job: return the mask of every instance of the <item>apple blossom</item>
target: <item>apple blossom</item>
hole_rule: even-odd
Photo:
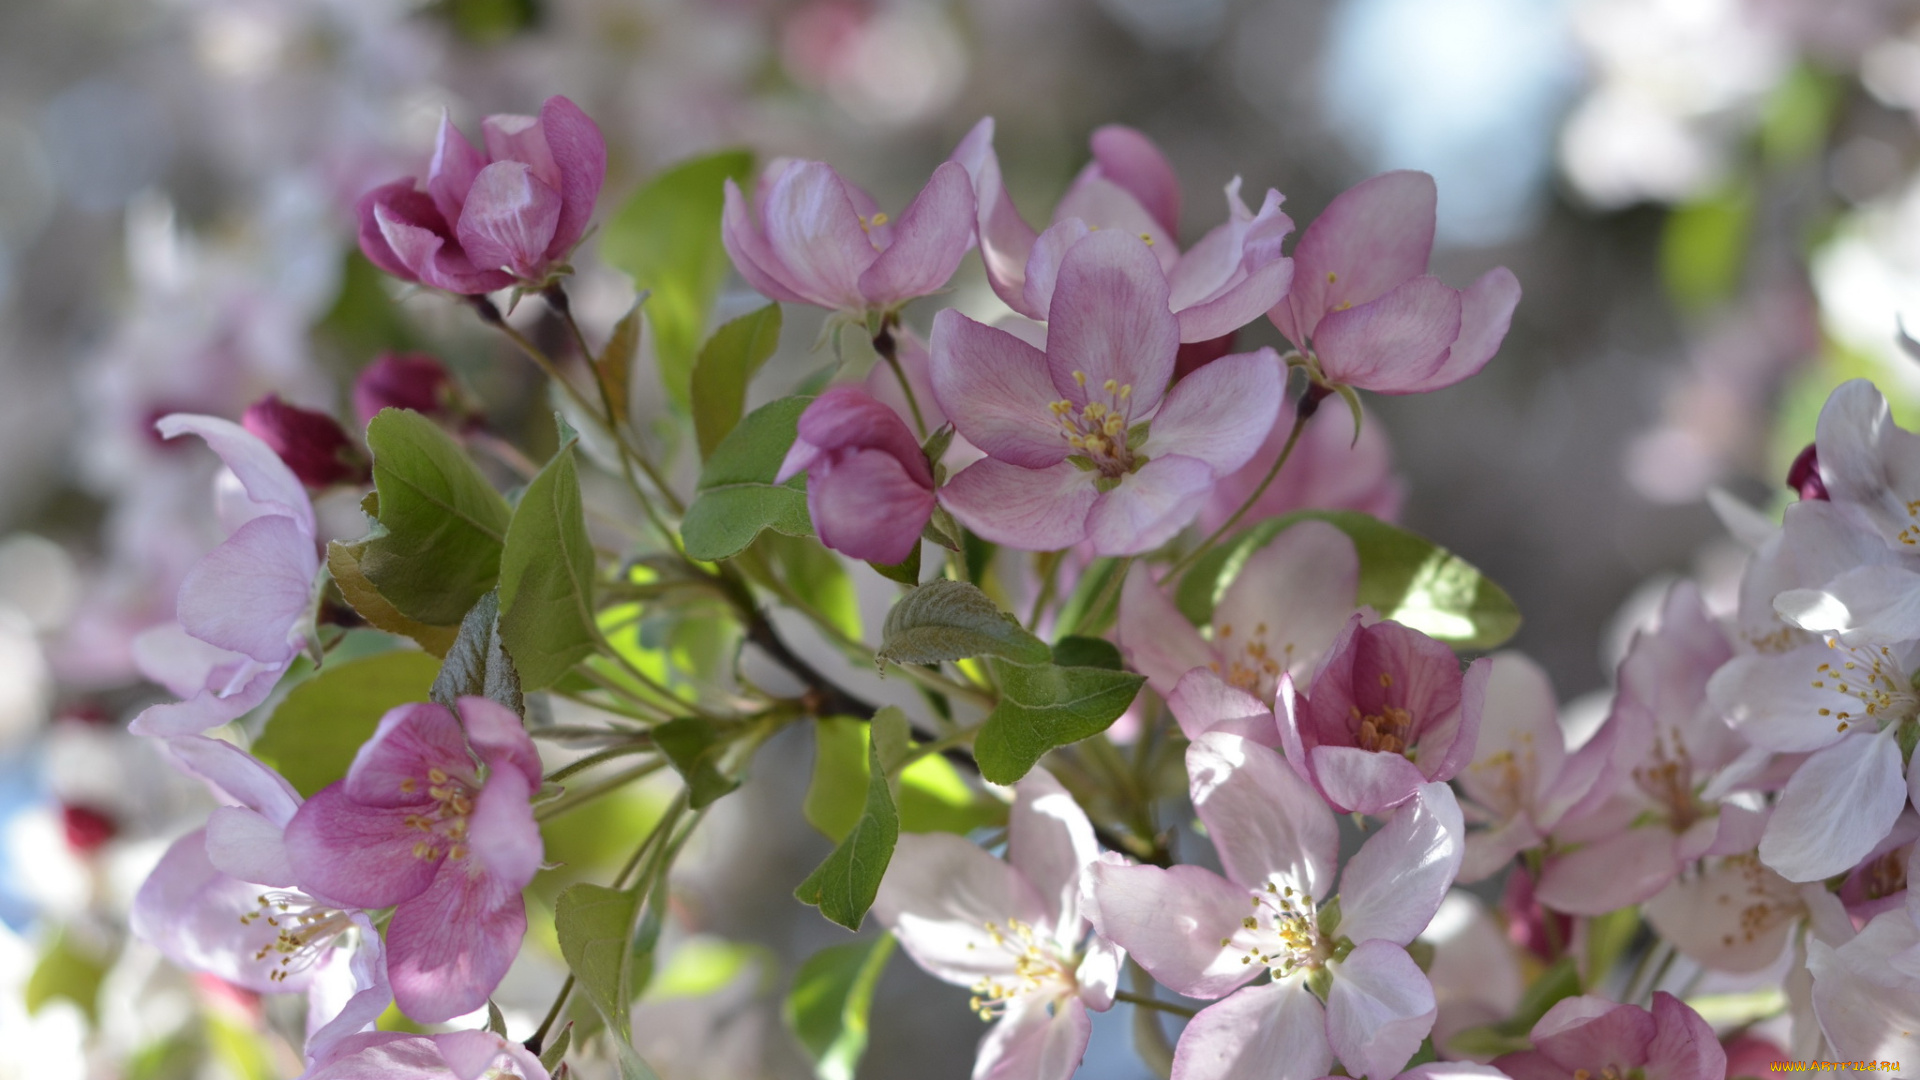
[[[1570,997],[1556,1003],[1529,1032],[1535,1049],[1502,1056],[1492,1064],[1515,1080],[1583,1080],[1587,1078],[1642,1076],[1649,1080],[1725,1080],[1726,1056],[1711,1027],[1691,1008],[1665,991],[1654,992],[1651,1010],[1590,996]]]
[[[300,807],[286,826],[285,848],[294,876],[306,891],[366,908],[395,907],[387,932],[388,973],[396,1002],[414,1019],[434,1023],[471,1011],[485,1002],[517,952],[527,924],[521,892],[541,864],[542,843],[527,800],[541,783],[540,759],[518,718],[507,708],[484,698],[462,697],[457,715],[439,704],[403,705],[385,714],[374,736],[361,747],[345,779],[323,789]]]
[[[598,126],[569,99],[556,95],[546,100],[538,117],[498,114],[483,120],[484,152],[473,147],[444,113],[423,193],[411,177],[373,189],[358,202],[360,248],[370,261],[393,276],[457,294],[484,294],[517,284],[536,288],[562,269],[565,260],[586,231],[606,171],[606,145]]]
[[[1912,1061],[1920,1051],[1920,900],[1909,890],[1905,904],[1875,915],[1856,935],[1839,941],[1816,939],[1807,941],[1806,966],[1812,977],[1812,1008],[1832,1053],[1852,1060]],[[1911,878],[1917,869],[1910,854],[1906,872]]]
[[[1059,550],[1089,539],[1100,555],[1128,555],[1158,547],[1193,519],[1214,481],[1248,461],[1270,429],[1282,394],[1282,369],[1271,349],[1218,360],[1168,390],[1178,335],[1164,299],[1167,287],[1148,248],[1135,236],[1107,231],[1076,244],[1062,260],[1044,352],[1008,332],[984,326],[950,309],[936,316],[931,351],[934,394],[959,433],[989,456],[954,475],[940,499],[960,522],[989,540],[1028,550]]]
[[[435,1035],[413,1035],[397,1032],[372,1032],[339,1041],[302,1076],[301,1080],[526,1080],[549,1080],[549,1074],[526,1048],[489,1031],[464,1031]]]
[[[817,534],[823,545],[853,557],[885,564],[903,563],[915,550],[934,509],[934,477],[924,453],[899,415],[859,386],[841,385],[826,390],[809,404],[798,419],[798,435],[774,479],[780,484],[803,472],[808,474],[808,508]]]

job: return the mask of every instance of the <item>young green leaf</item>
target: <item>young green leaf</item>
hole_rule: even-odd
[[[359,570],[374,589],[405,617],[434,626],[456,626],[481,595],[494,587],[511,512],[503,499],[484,479],[458,444],[433,421],[415,412],[389,408],[376,415],[366,430],[372,455],[379,527],[374,534],[356,544]]]
[[[592,364],[596,378],[616,421],[629,415],[632,367],[639,350],[643,310],[648,298],[643,292],[626,313],[615,325],[600,355]]]
[[[361,545],[344,543],[336,540],[329,543],[327,551],[327,566],[331,577],[349,606],[369,624],[379,630],[410,638],[431,654],[444,657],[455,642],[459,629],[454,626],[433,626],[406,617],[379,593],[360,568]]]
[[[976,736],[974,750],[983,778],[997,784],[1010,784],[1022,778],[1046,752],[1104,731],[1131,703],[1145,679],[1137,674],[1095,667],[1025,666],[994,660],[992,665],[1002,698]]]
[[[696,352],[712,304],[728,265],[720,234],[724,180],[748,183],[754,160],[749,151],[730,150],[690,160],[671,167],[643,185],[608,221],[599,238],[600,255],[607,263],[631,274],[636,288],[650,292],[648,312],[664,384],[671,400],[683,408],[690,405],[690,381]]]
[[[727,433],[738,423],[743,413],[748,385],[757,371],[777,350],[782,326],[781,307],[770,304],[722,325],[702,348],[691,376],[691,402],[697,442],[703,459],[710,457]]]
[[[811,825],[836,842],[844,839],[861,817],[869,777],[868,758],[869,724],[849,718],[826,718],[815,722],[816,751],[811,779],[802,809]],[[1007,820],[1008,805],[972,787],[951,762],[937,755],[927,755],[906,766],[898,775],[896,787],[901,831],[914,833],[935,832],[967,833],[976,828],[1001,825]]]
[[[574,1023],[570,1020],[560,1028],[560,1032],[540,1050],[539,1059],[543,1067],[547,1069],[550,1075],[564,1059],[571,1045]]]
[[[722,774],[716,764],[726,746],[710,722],[699,717],[683,717],[652,728],[654,742],[684,779],[688,788],[688,806],[698,810],[736,789],[741,781]]]
[[[446,656],[428,694],[432,700],[452,709],[457,698],[464,696],[486,697],[524,715],[524,702],[519,677],[501,641],[498,624],[499,606],[497,591],[490,591],[478,601],[463,620],[456,640]]]
[[[294,687],[274,711],[252,750],[261,760],[275,767],[303,796],[310,797],[346,773],[361,745],[373,734],[383,714],[400,705],[425,700],[442,664],[430,655],[404,649],[323,666],[314,677]]]
[[[594,652],[600,642],[593,605],[595,567],[593,550],[587,535],[572,444],[563,447],[528,486],[512,516],[501,560],[499,634],[525,690],[549,687],[577,663]]]
[[[1204,624],[1249,557],[1296,521],[1323,520],[1342,530],[1354,543],[1360,564],[1358,603],[1456,648],[1477,651],[1493,649],[1511,637],[1521,623],[1518,610],[1506,592],[1465,561],[1417,535],[1364,514],[1348,511],[1302,511],[1263,521],[1203,555],[1179,582],[1174,599],[1183,613],[1194,622]]]
[[[772,482],[797,435],[797,420],[811,398],[791,397],[774,401],[748,414],[722,440],[702,469],[697,496],[682,523],[682,538],[688,556],[710,562],[732,557],[745,549],[764,528],[790,536],[813,536],[803,477],[797,477],[782,486]]]
[[[1093,667],[1114,670],[1123,670],[1124,663],[1121,653],[1113,643],[1101,638],[1071,635],[1060,638],[1054,645],[1052,651],[1052,662],[1063,667]]]
[[[555,926],[561,952],[580,987],[624,1041],[630,1038],[630,1005],[632,998],[633,943],[643,903],[638,892],[613,889],[589,883],[575,884],[559,895],[555,910]]]
[[[1013,616],[999,609],[983,591],[972,584],[937,578],[909,591],[891,608],[884,625],[882,646],[876,655],[878,661],[898,663],[932,663],[985,655],[1001,657],[1022,664],[1045,664],[1052,655],[1046,644],[1025,630]]]
[[[870,1011],[876,986],[895,947],[893,935],[882,935],[869,942],[855,942],[823,948],[801,965],[783,1007],[783,1018],[813,1060],[817,1080],[852,1080],[868,1043]]]
[[[796,889],[795,896],[803,902],[819,908],[825,917],[851,930],[858,930],[874,900],[896,844],[899,830],[899,819],[885,771],[880,762],[878,749],[870,745],[868,751],[869,772],[864,809],[858,821],[827,859]]]

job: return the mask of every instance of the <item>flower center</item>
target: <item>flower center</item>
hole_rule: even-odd
[[[429,770],[427,794],[431,800],[427,808],[408,815],[403,820],[406,825],[425,834],[412,848],[415,857],[424,861],[433,861],[444,855],[456,860],[464,858],[467,852],[464,842],[469,818],[473,808],[473,791],[463,782],[438,767]],[[400,781],[400,790],[407,794],[416,793],[418,785],[413,777]]]
[[[257,896],[258,909],[238,917],[242,925],[249,926],[261,921],[278,932],[276,938],[255,953],[253,959],[258,963],[275,955],[279,957],[269,978],[277,983],[312,965],[332,941],[354,927],[346,912],[316,904],[311,898],[296,892],[270,892]]]
[[[1279,676],[1291,662],[1294,649],[1293,643],[1285,642],[1276,650],[1269,640],[1269,626],[1263,622],[1257,624],[1252,634],[1235,639],[1235,628],[1230,624],[1223,624],[1215,635],[1214,650],[1219,658],[1209,664],[1210,669],[1228,683],[1263,700],[1271,700],[1276,690]]]
[[[1132,386],[1108,379],[1101,385],[1107,400],[1090,400],[1082,406],[1064,398],[1050,404],[1049,409],[1061,424],[1063,438],[1077,453],[1069,459],[1088,471],[1098,471],[1105,479],[1116,479],[1136,470],[1149,459],[1135,452],[1133,433],[1129,428]],[[1077,384],[1084,388],[1088,382],[1084,372],[1074,371],[1073,376]]]
[[[1239,930],[1221,941],[1221,947],[1242,950],[1242,965],[1263,964],[1276,980],[1301,969],[1319,969],[1334,953],[1334,944],[1318,929],[1316,908],[1311,898],[1289,886],[1283,888],[1269,882],[1264,891],[1251,894],[1252,913],[1243,919]]]
[[[1040,993],[1054,998],[1070,996],[1077,991],[1077,983],[1070,961],[1060,955],[1053,943],[1042,938],[1031,925],[1016,919],[1009,919],[1004,927],[992,922],[985,923],[985,928],[993,944],[1012,956],[1015,970],[1009,975],[988,976],[973,984],[969,1007],[984,1021],[990,1021],[1003,1014],[1014,1000]]]
[[[1676,831],[1684,831],[1702,816],[1703,811],[1694,794],[1690,756],[1685,746],[1675,736],[1672,751],[1668,749],[1667,732],[1657,732],[1649,763],[1634,767],[1632,777],[1641,791],[1666,812],[1671,826]]]
[[[1903,891],[1907,888],[1906,861],[1910,849],[1903,846],[1888,852],[1870,862],[1864,870],[1863,881],[1867,898],[1871,900],[1880,899]]]
[[[1823,707],[1818,710],[1819,717],[1835,720],[1837,732],[1844,732],[1856,724],[1872,721],[1875,731],[1920,715],[1920,699],[1886,646],[1874,647],[1847,646],[1830,636],[1826,643],[1835,654],[1834,660],[1818,664],[1811,685],[1814,689],[1831,689],[1854,698],[1860,703],[1859,709],[1835,711]]]

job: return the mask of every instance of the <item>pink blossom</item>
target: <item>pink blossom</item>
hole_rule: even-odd
[[[199,435],[222,458],[238,488],[220,508],[230,536],[193,566],[179,586],[176,624],[151,629],[135,640],[135,658],[143,673],[185,700],[152,706],[137,716],[130,729],[141,735],[191,735],[239,717],[263,701],[302,646],[319,562],[313,508],[299,479],[266,443],[234,423],[213,417],[173,413],[155,425],[167,439],[186,433]]]
[[[485,152],[475,149],[444,114],[423,193],[410,177],[369,191],[358,203],[360,248],[371,262],[397,277],[459,294],[484,294],[519,283],[536,287],[557,271],[586,231],[606,170],[605,141],[598,127],[569,99],[557,95],[544,102],[539,118],[498,113],[483,120]]]
[[[1054,210],[1051,227],[1038,235],[1020,216],[1006,194],[993,144],[994,120],[985,117],[958,146],[951,159],[965,165],[978,198],[978,237],[989,280],[996,293],[1017,312],[1038,321],[1048,319],[1062,258],[1093,231],[1117,231],[1142,238],[1170,283],[1166,303],[1177,319],[1179,342],[1210,342],[1230,334],[1282,300],[1293,277],[1293,261],[1282,255],[1282,245],[1294,224],[1280,209],[1283,196],[1270,188],[1256,214],[1240,197],[1241,181],[1237,177],[1226,186],[1228,221],[1212,230],[1183,255],[1176,242],[1181,193],[1172,168],[1151,141],[1134,129],[1110,124],[1092,133],[1093,157]]]
[[[1278,745],[1279,737],[1271,706],[1283,675],[1308,675],[1354,611],[1360,566],[1352,541],[1339,529],[1320,521],[1301,521],[1251,556],[1213,611],[1210,641],[1195,631],[1142,565],[1132,569],[1121,596],[1117,640],[1129,661],[1167,701],[1189,739],[1207,730],[1227,730],[1268,746]]]
[[[1444,783],[1425,784],[1347,861],[1337,900],[1330,902],[1339,844],[1335,813],[1276,753],[1236,735],[1210,731],[1192,742],[1187,757],[1194,807],[1221,857],[1225,878],[1199,867],[1092,865],[1092,917],[1097,930],[1128,950],[1160,983],[1183,995],[1216,1001],[1190,1021],[1174,1054],[1175,1080],[1216,1080],[1257,1074],[1289,1078],[1323,1077],[1337,1057],[1349,1074],[1379,1080],[1398,1074],[1432,1028],[1437,1013],[1433,986],[1404,950],[1437,911],[1459,866],[1461,825],[1457,803]],[[1273,981],[1246,985],[1263,974]]]
[[[1850,1060],[1914,1060],[1920,1053],[1920,899],[1910,890],[1906,904],[1874,916],[1856,936],[1838,941],[1815,938],[1807,942],[1806,964],[1812,979],[1812,1008],[1833,1055]],[[1910,878],[1920,869],[1910,858],[1906,870]]]
[[[1463,675],[1451,650],[1423,633],[1389,620],[1365,627],[1356,613],[1325,654],[1305,696],[1296,696],[1291,678],[1281,681],[1277,706],[1282,746],[1292,767],[1341,812],[1379,814],[1412,797],[1426,783],[1448,781],[1473,758],[1491,661],[1475,660]]]
[[[372,1032],[341,1040],[304,1075],[301,1080],[483,1080],[550,1080],[538,1059],[523,1046],[488,1031],[463,1031],[437,1035],[412,1035],[396,1032]]]
[[[859,386],[845,385],[829,388],[808,405],[798,420],[798,435],[774,481],[780,484],[803,472],[808,474],[808,507],[815,530],[824,545],[853,557],[885,564],[901,563],[913,553],[934,510],[934,478],[924,453],[898,414]]]
[[[1352,414],[1343,409],[1325,410],[1305,428],[1286,463],[1246,514],[1249,523],[1299,510],[1353,510],[1387,521],[1397,520],[1406,487],[1394,471],[1392,448],[1377,417],[1363,409],[1363,421],[1356,436]],[[1198,517],[1200,528],[1210,532],[1226,522],[1254,493],[1280,453],[1294,424],[1298,404],[1289,400],[1282,405],[1274,425],[1259,451],[1242,468],[1220,479]]]
[[[467,418],[467,410],[461,402],[452,375],[436,357],[424,354],[382,353],[356,376],[353,392],[356,413],[363,427],[383,409],[392,407],[462,422]]]
[[[1583,1080],[1588,1077],[1638,1075],[1650,1080],[1725,1080],[1726,1056],[1711,1027],[1695,1011],[1669,993],[1655,992],[1651,1011],[1591,996],[1571,997],[1556,1003],[1529,1032],[1535,1049],[1502,1056],[1493,1064],[1515,1080]]]
[[[527,924],[521,892],[541,864],[542,844],[528,801],[542,780],[538,754],[514,713],[488,699],[459,698],[459,716],[437,704],[404,705],[389,712],[357,755],[345,779],[330,785],[300,807],[286,828],[286,849],[299,884],[309,892],[365,908],[396,907],[387,931],[389,974],[396,1002],[411,1018],[436,1023],[483,1005],[517,953]]]
[[[325,413],[293,406],[272,394],[247,408],[242,418],[242,426],[269,446],[308,488],[324,488],[340,483],[364,483],[370,476],[370,464],[365,455],[333,417]]]
[[[1099,555],[1132,555],[1164,544],[1193,518],[1217,478],[1235,470],[1253,455],[1270,428],[1282,395],[1282,369],[1271,349],[1217,360],[1167,391],[1179,337],[1165,302],[1167,287],[1148,248],[1134,235],[1105,231],[1077,243],[1062,259],[1044,351],[1007,332],[987,327],[948,308],[935,318],[931,353],[934,394],[959,433],[989,456],[954,475],[940,498],[963,524],[989,540],[1026,550],[1055,550],[1090,540]]]
[[[931,975],[974,991],[973,1009],[995,1023],[982,1041],[973,1076],[1000,1080],[1067,1080],[1079,1065],[1092,1029],[1088,1012],[1111,1008],[1123,955],[1102,938],[1088,939],[1088,923],[1082,912],[1083,874],[1100,856],[1091,825],[1075,800],[1049,773],[1037,768],[1016,785],[1005,862],[958,836],[944,833],[902,835],[872,909],[915,961]]]
[[[972,242],[973,189],[964,169],[947,163],[939,167],[897,222],[880,210],[870,195],[821,162],[782,160],[771,165],[756,188],[753,210],[733,180],[727,180],[721,238],[737,269],[753,287],[775,301],[808,304],[854,315],[890,312],[909,300],[943,289]]]
[[[1503,267],[1489,271],[1463,293],[1426,274],[1435,228],[1436,191],[1432,177],[1422,172],[1396,171],[1374,177],[1343,193],[1306,229],[1294,251],[1295,281],[1285,300],[1268,313],[1275,326],[1309,358],[1318,381],[1389,394],[1421,393],[1452,385],[1478,372],[1500,347],[1521,292],[1515,277]]]

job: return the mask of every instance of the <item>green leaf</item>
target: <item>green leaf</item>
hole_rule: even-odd
[[[571,886],[559,896],[555,910],[555,925],[561,951],[578,984],[624,1041],[630,1038],[630,1006],[633,996],[633,945],[643,905],[638,893],[584,883]]]
[[[261,760],[274,767],[306,798],[343,777],[362,744],[373,734],[383,714],[400,705],[425,701],[442,665],[432,655],[403,649],[322,667],[314,677],[294,687],[274,711],[251,751]]]
[[[1081,575],[1056,617],[1056,633],[1062,635],[1095,635],[1104,631],[1111,622],[1117,605],[1108,604],[1105,613],[1090,610],[1095,600],[1118,593],[1108,588],[1113,576],[1127,570],[1126,559],[1098,558],[1093,561]]]
[[[614,419],[627,417],[630,411],[631,375],[634,361],[639,349],[643,309],[647,298],[644,293],[615,325],[599,358],[594,361],[593,369],[607,402],[611,405]]]
[[[994,660],[992,664],[1002,697],[976,736],[974,751],[983,778],[996,784],[1010,784],[1023,777],[1046,752],[1104,731],[1131,703],[1145,679],[1138,674],[1093,667],[1025,666]]]
[[[811,781],[802,807],[808,821],[836,843],[845,838],[861,817],[869,775],[868,744],[871,730],[868,724],[851,718],[827,718],[815,723],[816,753]],[[901,830],[909,833],[946,832],[965,834],[977,828],[1004,825],[1008,815],[1007,805],[972,786],[952,763],[939,755],[926,755],[906,766],[898,775],[896,783]]]
[[[1023,664],[1044,664],[1052,657],[1047,645],[1024,629],[1013,616],[1003,611],[976,585],[938,578],[907,592],[890,610],[883,627],[883,643],[875,658],[880,661],[898,663],[935,663],[984,655],[1001,657]]]
[[[703,460],[710,456],[728,432],[738,423],[743,413],[748,385],[757,371],[777,350],[782,326],[782,312],[778,304],[770,304],[722,325],[702,348],[691,376],[691,403],[697,441]]]
[[[871,1006],[877,983],[894,949],[895,939],[888,933],[868,942],[856,942],[824,948],[809,958],[796,973],[793,987],[784,1002],[783,1015],[788,1025],[813,1060],[817,1080],[852,1080],[868,1043]]]
[[[714,562],[739,554],[767,527],[791,537],[813,536],[803,476],[777,486],[772,481],[797,435],[797,419],[812,398],[790,397],[774,401],[748,414],[724,437],[702,469],[697,494],[682,523],[682,538],[688,557]]]
[[[730,150],[686,161],[663,171],[638,190],[608,221],[600,238],[599,253],[607,263],[630,274],[637,288],[651,293],[648,307],[662,378],[671,400],[683,408],[690,407],[693,362],[715,296],[727,270],[727,257],[721,242],[720,227],[726,178],[746,185],[754,164],[750,151]]]
[[[772,533],[763,533],[755,542],[755,550],[760,552],[797,595],[849,638],[858,639],[863,636],[857,592],[843,563],[836,555],[816,542]]]
[[[1348,511],[1302,511],[1261,522],[1208,552],[1182,577],[1175,594],[1177,606],[1193,623],[1205,623],[1248,559],[1281,532],[1302,520],[1321,520],[1340,528],[1354,542],[1360,565],[1358,604],[1371,606],[1385,618],[1397,621],[1462,650],[1489,651],[1509,639],[1520,625],[1520,613],[1506,592],[1468,563],[1419,536],[1364,514]]]
[[[419,347],[418,338],[402,309],[388,292],[389,277],[354,247],[342,261],[339,292],[332,307],[315,328],[319,336],[330,340],[344,355],[362,360],[384,350],[409,351]]]
[[[362,572],[359,561],[362,550],[360,545],[331,541],[327,550],[327,566],[331,577],[349,606],[372,626],[386,632],[411,638],[434,656],[445,656],[454,643],[459,630],[454,626],[433,626],[408,618],[383,597]]]
[[[1633,905],[1587,920],[1585,959],[1585,986],[1596,989],[1605,981],[1620,957],[1631,943],[1640,926],[1639,911]]]
[[[652,739],[684,779],[688,787],[689,807],[699,810],[739,787],[740,781],[720,773],[716,763],[727,746],[709,721],[696,717],[683,717],[655,726],[652,730]]]
[[[897,841],[899,818],[877,747],[868,746],[869,774],[863,811],[859,819],[829,857],[796,889],[795,896],[803,902],[818,907],[826,918],[857,932],[874,900]]]
[[[367,440],[372,451],[379,526],[374,534],[356,544],[359,568],[369,583],[404,616],[433,626],[456,626],[481,595],[494,588],[511,511],[478,471],[458,444],[433,421],[415,412],[389,408],[376,415],[367,428]]]
[[[593,604],[595,566],[593,549],[587,535],[572,443],[561,449],[528,486],[513,514],[500,563],[500,637],[525,690],[549,687],[576,664],[595,651],[600,641]]]
[[[64,998],[79,1007],[91,1021],[97,1020],[97,1000],[100,987],[110,966],[111,957],[102,957],[74,943],[70,930],[63,928],[45,953],[41,955],[27,981],[24,993],[24,1004],[29,1015],[36,1013],[49,1001]]]
[[[1697,310],[1730,298],[1738,286],[1745,264],[1756,197],[1747,185],[1738,183],[1675,208],[1668,217],[1661,238],[1661,272],[1669,294],[1682,308]]]
[[[922,569],[921,546],[916,542],[907,558],[896,564],[885,564],[869,561],[868,565],[884,577],[904,585],[915,586],[919,583]]]
[[[1121,671],[1125,665],[1119,649],[1110,641],[1100,638],[1070,635],[1057,640],[1052,649],[1052,662],[1063,667],[1093,667]]]
[[[499,606],[497,591],[490,591],[477,602],[462,622],[459,633],[432,683],[430,699],[452,709],[458,697],[479,696],[498,702],[524,717],[525,709],[519,676],[501,641],[498,616]]]
[[[558,1034],[540,1051],[539,1059],[550,1076],[563,1060],[571,1045],[574,1023],[570,1019],[560,1030]]]

